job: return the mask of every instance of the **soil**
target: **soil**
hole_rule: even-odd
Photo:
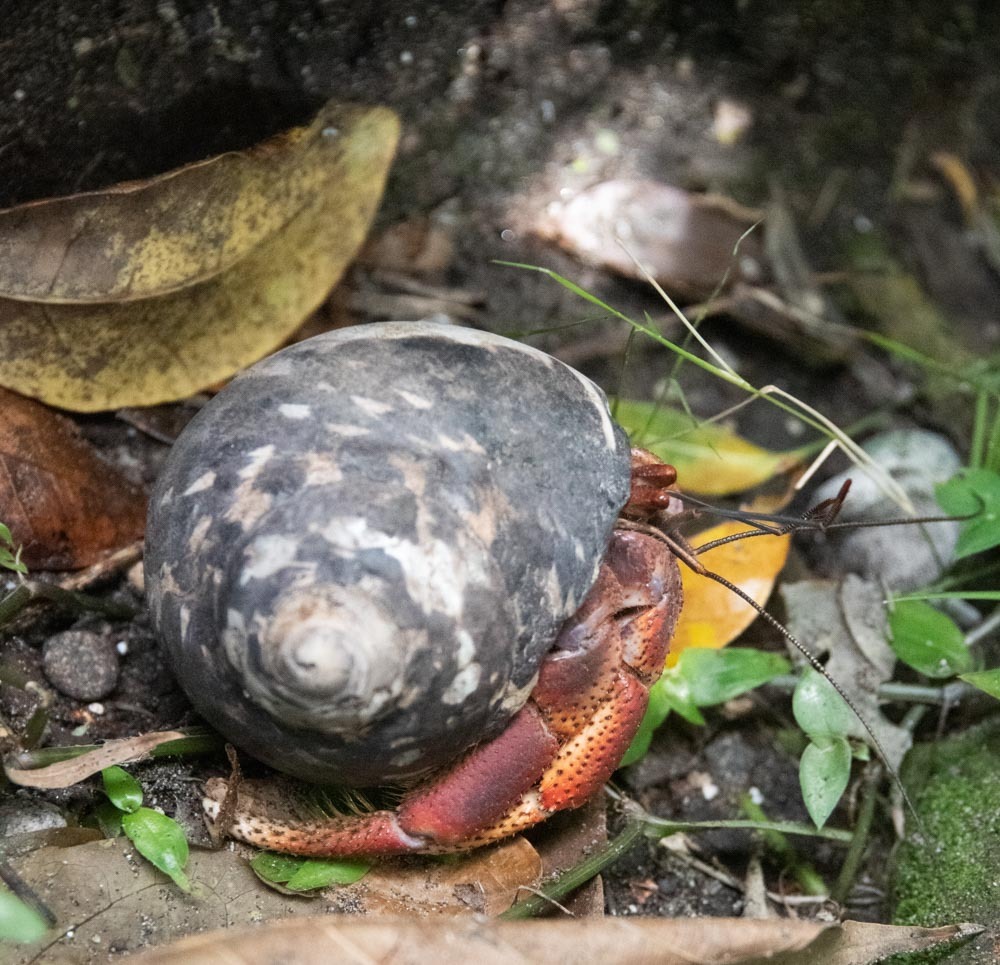
[[[761,207],[779,195],[796,220],[811,267],[816,273],[840,271],[844,241],[866,224],[886,231],[897,257],[953,319],[948,338],[983,356],[998,347],[998,279],[966,244],[958,205],[926,160],[936,150],[949,150],[986,181],[995,177],[1000,121],[994,106],[1000,17],[979,4],[825,2],[685,3],[536,0],[389,3],[310,0],[220,0],[212,5],[155,0],[34,3],[7,0],[0,4],[0,206],[98,188],[252,143],[303,120],[328,97],[390,105],[403,119],[403,137],[374,235],[400,224],[444,235],[447,253],[426,277],[440,291],[472,295],[474,325],[521,336],[567,359],[609,390],[649,398],[669,363],[652,346],[639,343],[623,368],[626,331],[611,322],[577,325],[592,314],[576,297],[542,275],[496,265],[502,259],[551,267],[635,319],[648,312],[671,338],[679,329],[651,287],[580,262],[533,232],[548,206],[606,178],[645,177]],[[768,815],[804,821],[794,755],[775,739],[775,715],[789,724],[788,703],[774,697],[711,716],[707,728],[672,725],[624,782],[653,813],[691,820],[734,816],[749,786],[764,790]],[[936,428],[964,447],[969,415],[919,391],[913,371],[882,356],[849,357],[834,365],[723,316],[705,327],[718,351],[755,385],[778,384],[847,425],[878,411],[890,425]],[[99,708],[56,694],[47,741],[56,745],[132,734],[194,722],[143,615],[126,624],[87,618],[73,622],[118,644],[121,682]],[[746,832],[713,832],[696,840],[698,863],[653,844],[639,846],[606,876],[608,909],[616,914],[740,914],[743,894],[709,874],[720,867],[740,882],[756,846]],[[414,310],[405,293],[389,287],[377,248],[353,271],[323,316],[371,321]],[[110,413],[77,419],[89,439],[146,485],[154,478],[167,446]],[[847,914],[887,920],[885,867],[892,829],[881,821]],[[184,777],[222,764],[146,765],[139,773],[152,804],[190,812],[196,786]],[[41,644],[68,621],[49,612],[4,638],[3,662],[42,682]],[[740,411],[735,424],[742,434],[774,449],[799,443],[799,426],[759,404]],[[720,412],[743,398],[721,382],[685,372],[686,399],[699,415]],[[35,703],[16,687],[1,688],[0,712],[13,734],[25,727]],[[737,105],[751,121],[738,143],[723,143],[714,122],[724,105]],[[802,851],[830,881],[837,875],[840,852],[806,843]],[[44,796],[73,815],[95,803],[92,790],[76,789]],[[141,594],[124,578],[104,590],[141,608]],[[914,184],[929,191],[927,203],[906,206],[906,189]],[[765,863],[768,885],[781,892],[780,866]]]

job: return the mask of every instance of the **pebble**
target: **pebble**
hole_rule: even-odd
[[[19,834],[30,833],[67,826],[67,821],[56,806],[43,802],[18,798],[0,806],[0,838]]]
[[[43,670],[48,681],[64,695],[88,702],[99,700],[109,695],[117,686],[119,674],[119,663],[114,644],[99,634],[84,630],[69,630],[50,637],[43,647]]]
[[[815,540],[815,554],[821,571],[833,574],[851,571],[898,591],[911,590],[935,581],[950,564],[959,529],[957,521],[931,524],[866,528],[829,533],[825,541]],[[867,441],[862,448],[906,491],[919,515],[940,515],[944,512],[934,499],[934,485],[950,478],[961,465],[959,454],[945,437],[925,430],[899,430],[880,434]],[[852,487],[839,517],[842,522],[899,519],[905,516],[867,475],[855,468],[826,482],[813,496],[815,502],[834,496],[845,479],[852,478]]]

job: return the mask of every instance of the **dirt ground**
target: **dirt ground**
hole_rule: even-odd
[[[589,313],[572,295],[541,275],[498,266],[497,258],[552,267],[636,319],[649,311],[670,338],[678,328],[649,286],[582,263],[534,233],[548,207],[603,179],[640,177],[722,194],[759,209],[779,194],[798,225],[811,267],[816,273],[841,271],[844,241],[863,224],[875,224],[890,236],[897,257],[954,321],[948,337],[965,351],[985,356],[998,348],[1000,281],[968,248],[958,206],[926,164],[934,150],[948,150],[996,186],[1000,119],[996,113],[998,17],[983,4],[825,2],[672,3],[587,0],[353,3],[348,0],[220,0],[212,5],[150,0],[41,3],[3,0],[0,14],[0,206],[98,188],[254,142],[298,122],[330,97],[390,105],[401,116],[404,131],[375,234],[395,225],[433,226],[449,245],[431,280],[447,312],[448,293],[460,293],[475,325],[522,336],[570,361],[609,390],[648,398],[669,362],[650,346],[640,345],[622,368],[626,332],[606,322],[577,326]],[[654,813],[693,820],[734,816],[748,786],[766,788],[770,815],[804,821],[793,752],[773,736],[792,719],[786,699],[766,691],[731,714],[713,716],[706,729],[677,724],[658,736],[650,756],[625,777],[629,787]],[[966,446],[969,414],[915,390],[912,372],[881,357],[825,362],[803,342],[795,346],[721,316],[705,328],[720,353],[756,385],[777,383],[847,425],[878,410],[892,426],[922,425]],[[606,876],[608,910],[616,914],[740,914],[743,895],[705,871],[719,865],[740,880],[753,850],[749,834],[721,830],[697,839],[701,868],[652,844],[639,846]],[[81,702],[60,696],[51,711],[51,743],[71,743],[164,728],[193,721],[143,617],[128,625],[84,621],[108,639],[125,645],[119,686],[96,715]],[[408,317],[417,304],[368,262],[354,269],[328,314],[362,321]],[[77,419],[89,438],[146,485],[153,480],[167,448],[110,414]],[[847,912],[885,921],[886,867],[893,834],[883,820]],[[151,804],[191,812],[196,765],[148,765],[141,776]],[[737,429],[759,443],[779,450],[801,442],[795,425],[765,406],[750,406],[738,415]],[[3,643],[3,661],[41,679],[39,643],[66,623],[50,615]],[[710,416],[742,398],[722,383],[688,374],[683,381],[690,406]],[[19,690],[0,690],[0,713],[15,733],[33,709]],[[748,118],[745,136],[730,144],[719,134],[719,117],[732,106]],[[804,851],[823,873],[835,877],[840,852],[807,844]],[[92,791],[49,794],[46,800],[71,811],[92,804]],[[915,180],[938,187],[925,203],[911,204],[904,187]],[[765,866],[771,887],[782,889],[775,867]],[[110,592],[138,601],[126,582]],[[762,630],[754,643],[774,641]]]

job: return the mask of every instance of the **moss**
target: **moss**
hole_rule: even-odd
[[[945,957],[950,962],[993,962],[991,947],[1000,932],[1000,722],[991,722],[972,729],[955,738],[915,749],[905,773],[923,827],[918,831],[911,822],[911,834],[899,850],[894,878],[895,923],[931,926],[971,920],[987,926],[987,931],[977,940]],[[906,962],[943,961],[939,953],[933,957],[908,956]]]

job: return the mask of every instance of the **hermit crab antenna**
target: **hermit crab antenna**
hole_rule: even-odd
[[[899,776],[888,757],[881,742],[852,699],[845,690],[828,672],[819,659],[770,613],[744,590],[721,575],[706,568],[697,557],[706,547],[726,541],[717,541],[704,547],[693,548],[681,534],[668,532],[649,523],[622,521],[618,524],[625,528],[641,531],[664,542],[677,558],[697,574],[708,578],[723,586],[749,605],[801,653],[811,667],[826,679],[858,720],[867,734],[878,757],[884,763],[897,787],[906,806],[919,825],[920,819]],[[832,502],[841,501],[847,490],[843,488],[840,493]],[[737,534],[747,536],[766,535],[752,530],[746,534]]]

